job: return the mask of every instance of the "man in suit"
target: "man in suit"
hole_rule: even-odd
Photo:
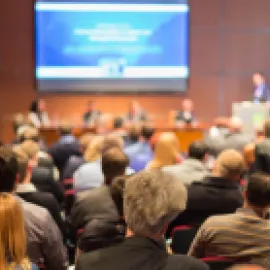
[[[88,103],[88,107],[86,112],[83,116],[83,121],[84,125],[89,126],[94,126],[96,122],[99,118],[101,114],[100,111],[97,110],[94,102],[93,101],[89,101]]]
[[[129,110],[126,117],[128,122],[142,122],[147,120],[147,115],[146,113],[141,106],[137,101],[131,101],[130,104]]]
[[[194,109],[194,105],[192,101],[193,100],[188,99],[184,99],[182,103],[182,110],[177,112],[175,119],[176,124],[191,124],[195,122]]]
[[[270,87],[267,85],[264,74],[261,72],[257,72],[253,74],[254,93],[253,101],[257,103],[259,102],[263,102],[270,101]]]
[[[100,187],[87,191],[81,193],[77,195],[77,199],[72,209],[71,214],[71,223],[75,230],[82,229],[89,222],[94,219],[106,219],[110,221],[117,221],[119,218],[119,214],[116,207],[110,194],[110,190],[109,186],[111,185],[113,179],[117,176],[125,175],[125,172],[129,162],[128,157],[118,148],[111,148],[104,152],[102,156],[101,163],[102,170],[104,177],[104,184]],[[91,178],[91,174],[89,174],[90,180]]]
[[[173,226],[184,225],[191,225],[198,226],[207,218],[212,215],[218,214],[233,213],[238,208],[242,206],[243,200],[240,190],[240,183],[241,175],[244,171],[245,167],[244,160],[241,154],[235,150],[224,150],[218,157],[215,163],[215,166],[211,175],[207,177],[202,181],[192,183],[188,188],[188,201],[186,210],[177,217],[173,222]]]
[[[65,237],[65,229],[64,222],[61,216],[61,211],[60,207],[58,203],[52,194],[46,192],[42,192],[38,191],[36,187],[31,182],[31,170],[32,172],[31,164],[35,161],[31,160],[28,160],[27,156],[22,152],[21,153],[17,152],[16,156],[19,166],[19,172],[18,177],[19,181],[16,188],[16,194],[26,201],[37,205],[43,207],[48,210],[54,219],[60,230]]]
[[[163,173],[159,171],[153,171],[151,172],[142,172],[135,175],[126,180],[124,196],[124,208],[125,218],[127,225],[127,238],[116,246],[81,255],[78,260],[76,269],[80,270],[93,269],[97,270],[106,269],[112,269],[127,270],[131,269],[150,270],[162,270],[160,269],[173,270],[182,269],[189,270],[193,269],[200,270],[209,269],[208,266],[196,259],[182,255],[169,255],[165,243],[163,233],[169,222],[174,218],[177,213],[183,211],[186,205],[186,190],[183,184],[171,175]]]
[[[270,120],[266,120],[264,127],[265,138],[262,142],[258,143],[255,147],[255,171],[258,171],[270,174]]]

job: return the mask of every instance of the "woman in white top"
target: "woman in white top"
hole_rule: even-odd
[[[43,99],[39,99],[32,102],[30,107],[29,116],[28,116],[30,121],[32,122],[34,126],[38,128],[41,126],[46,126],[50,125],[50,121],[48,115],[46,111],[46,104],[44,100]]]

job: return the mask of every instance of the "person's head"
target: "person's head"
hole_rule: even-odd
[[[38,143],[39,141],[39,133],[38,129],[32,126],[26,126],[21,138],[21,142],[27,141],[28,140],[33,141]]]
[[[242,132],[243,124],[242,120],[238,117],[232,117],[231,119],[230,117],[229,127],[230,133],[235,133]]]
[[[46,111],[46,103],[44,99],[39,99],[38,102],[38,108],[40,112],[42,112]]]
[[[146,141],[150,141],[153,136],[155,132],[155,131],[154,127],[153,127],[149,125],[144,125],[141,130],[141,134],[142,138],[146,140]]]
[[[241,176],[245,169],[245,164],[243,156],[237,151],[233,149],[229,149],[221,152],[217,158],[217,159],[214,166],[213,173],[214,175],[230,180],[236,181],[240,181]]]
[[[82,135],[79,140],[80,150],[82,154],[84,154],[86,150],[87,149],[89,144],[90,144],[92,140],[95,136],[94,134],[90,133],[86,133]]]
[[[19,203],[13,195],[6,193],[0,193],[0,217],[1,221],[0,226],[0,269],[10,269],[7,265],[9,261],[17,265],[28,264],[28,260],[26,258],[26,242],[25,227],[22,209]]]
[[[194,141],[196,142],[192,142],[189,146],[188,153],[189,158],[198,159],[196,160],[204,161],[209,151],[207,145],[202,141]]]
[[[97,161],[101,156],[101,152],[103,144],[103,142],[104,138],[101,136],[95,136],[88,145],[86,150],[84,154],[84,157],[85,161],[90,162]]]
[[[103,153],[112,148],[120,148],[118,149],[122,150],[124,146],[124,142],[121,136],[119,136],[114,134],[110,134],[106,136],[105,135],[102,146],[102,151]]]
[[[255,86],[260,86],[263,82],[264,84],[265,78],[265,77],[263,73],[261,72],[255,72],[253,75],[253,82]]]
[[[29,111],[33,113],[39,113],[39,109],[38,100],[34,100],[34,102],[33,100],[30,106]]]
[[[270,138],[270,119],[267,119],[264,124],[264,133],[265,137]]]
[[[110,186],[110,192],[113,200],[115,204],[119,214],[119,216],[123,218],[123,198],[125,185],[126,181],[130,176],[126,176],[122,175],[124,176],[119,176],[113,179],[113,180]]]
[[[0,147],[0,192],[7,192],[9,193],[14,191],[16,184],[17,179],[17,175],[19,171],[19,168],[17,160],[15,155],[11,148],[7,147]]]
[[[247,185],[244,196],[245,199],[249,205],[249,206],[253,207],[257,209],[268,209],[270,206],[270,176],[266,174],[262,173],[256,173],[252,175],[251,175],[247,184]]]
[[[125,175],[126,168],[127,168],[129,164],[129,160],[127,156],[123,152],[123,151],[118,148],[112,148],[103,153],[102,158],[102,171],[104,175],[105,183],[107,185],[111,185],[112,181],[115,177]]]
[[[137,111],[141,109],[141,107],[139,103],[137,101],[133,100],[130,102],[130,107],[131,113],[133,111]]]
[[[123,120],[121,117],[116,117],[113,122],[113,127],[114,129],[118,129],[123,128],[124,121]]]
[[[191,99],[184,99],[182,102],[182,107],[183,111],[190,112],[192,112],[194,108],[194,105]]]
[[[30,160],[37,160],[39,150],[39,144],[33,141],[32,141],[28,140],[30,141],[25,141],[22,143],[21,143],[19,147],[20,147],[23,152],[27,157]]]
[[[150,169],[161,168],[165,166],[176,164],[178,161],[180,147],[179,146],[179,142],[175,134],[171,132],[168,132],[160,134],[154,147],[154,157],[153,159],[150,163]]]
[[[95,103],[92,101],[88,101],[87,106],[89,112],[96,110],[95,109]]]
[[[72,133],[72,127],[70,123],[67,122],[63,123],[65,122],[61,123],[60,127],[59,128],[60,136],[62,136],[71,135]]]
[[[135,143],[139,141],[139,137],[140,137],[141,130],[139,125],[133,125],[129,127],[128,132],[128,137],[130,142]]]
[[[149,172],[141,172],[132,176],[126,180],[124,194],[124,214],[128,229],[135,235],[153,238],[161,237],[169,223],[180,213],[185,210],[187,201],[187,192],[185,186],[171,174],[160,171],[153,171]]]
[[[19,168],[18,175],[18,182],[21,183],[30,183],[31,179],[31,170],[28,157],[27,156],[20,148],[19,146],[18,148],[14,149],[14,153],[15,153]]]

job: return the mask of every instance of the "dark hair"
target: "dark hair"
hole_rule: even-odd
[[[11,148],[7,147],[0,147],[0,192],[12,192],[15,186],[16,179],[19,169],[18,163],[16,159],[16,157]]]
[[[258,71],[254,72],[254,75],[257,75],[255,74],[262,76],[260,77],[265,77],[265,75],[263,71]]]
[[[155,132],[155,129],[153,127],[149,126],[143,126],[141,132],[141,136],[148,141],[149,140],[151,139]]]
[[[205,143],[201,141],[194,141],[196,142],[192,142],[189,146],[188,153],[190,158],[193,158],[198,160],[202,160],[208,152],[209,150]]]
[[[140,127],[135,125],[133,127],[132,125],[128,131],[128,137],[130,142],[135,143],[139,141],[140,133]]]
[[[270,138],[270,119],[267,119],[264,124],[264,129],[265,137]]]
[[[30,110],[29,108],[30,112],[36,113],[39,113],[39,101],[38,100],[34,100],[34,102],[33,100],[30,106]]]
[[[124,127],[123,126],[123,119],[121,117],[117,117],[114,119],[113,126],[115,129],[120,128]]]
[[[125,174],[126,167],[129,165],[129,161],[128,156],[123,153],[119,148],[112,148],[108,150],[102,155],[102,171],[104,175],[106,185],[111,185],[112,181],[115,177],[120,176]]]
[[[120,217],[123,217],[123,197],[125,185],[126,180],[130,177],[128,176],[121,176],[114,178],[111,184],[110,189],[111,196],[113,200],[118,211]]]
[[[71,126],[67,124],[64,124],[59,127],[60,135],[63,136],[72,134],[72,128]]]
[[[248,202],[252,205],[256,207],[265,207],[270,206],[270,176],[266,174],[262,173],[256,173],[252,175],[251,175],[248,182],[246,189],[246,194]]]

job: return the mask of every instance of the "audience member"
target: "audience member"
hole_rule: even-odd
[[[162,269],[209,269],[205,264],[192,258],[181,255],[169,255],[167,251],[163,235],[164,230],[169,222],[180,212],[186,207],[186,190],[182,183],[171,176],[158,171],[140,173],[131,177],[126,183],[124,195],[124,210],[126,222],[128,227],[127,238],[117,245],[106,249],[102,249],[94,252],[82,254],[78,260],[77,269],[81,270],[93,268],[97,270],[102,269],[138,269],[142,270],[147,269],[155,270]]]
[[[49,192],[55,197],[59,204],[62,204],[64,200],[63,190],[59,182],[56,182],[55,179],[54,171],[46,166],[38,166],[40,161],[39,157],[38,156],[39,151],[39,147],[37,143],[33,141],[25,141],[16,148],[14,150],[18,149],[19,151],[23,151],[23,152],[27,157],[28,159],[32,161],[32,172],[31,183],[34,184],[37,189],[42,192]]]
[[[143,170],[146,166],[153,158],[153,152],[152,148],[150,144],[150,141],[153,135],[154,135],[155,129],[149,125],[146,125],[142,127],[141,131],[141,135],[139,141],[130,146],[126,147],[125,152],[128,156],[130,161],[130,167],[136,172]]]
[[[25,220],[25,224],[27,239],[27,254],[32,262],[38,264],[45,264],[46,269],[55,270],[66,270],[67,266],[67,262],[66,253],[63,244],[61,234],[57,226],[51,216],[46,209],[24,201],[18,198],[18,201],[22,207]],[[0,192],[7,192],[12,194],[15,193],[17,177],[19,170],[18,163],[14,154],[11,149],[4,147],[0,148]]]
[[[121,177],[116,177],[112,182],[110,187],[110,192],[119,214],[120,218],[119,220],[114,222],[102,219],[103,220],[97,219],[91,220],[85,227],[84,231],[79,238],[77,255],[83,252],[88,252],[113,245],[118,243],[124,240],[125,236],[125,226],[123,216],[123,198],[125,183],[128,178],[123,176]]]
[[[148,170],[155,169],[161,169],[166,166],[173,165],[179,163],[181,159],[179,151],[180,151],[179,143],[177,138],[175,134],[171,132],[165,132],[167,133],[162,133],[158,138],[156,144],[155,143],[154,155],[153,160],[148,163],[147,168]]]
[[[127,137],[127,131],[124,126],[124,121],[122,117],[116,117],[115,119],[114,117],[113,124],[113,129],[111,133],[111,134],[122,137],[125,140]]]
[[[134,124],[129,126],[127,131],[127,135],[124,139],[125,148],[133,145],[137,143],[139,140],[141,133],[141,129],[140,125],[139,125]]]
[[[229,125],[229,133],[225,138],[225,149],[234,149],[242,153],[245,146],[252,141],[252,139],[250,135],[244,133],[243,130],[243,124],[241,119],[236,117],[232,117],[230,120]]]
[[[270,173],[270,119],[266,120],[266,121],[264,125],[264,129],[265,137],[261,142],[256,145],[255,150],[255,170],[258,171],[268,173]]]
[[[201,181],[209,174],[209,172],[205,164],[207,160],[208,154],[208,149],[204,143],[202,142],[197,141],[190,144],[188,152],[188,158],[184,159],[182,163],[180,164],[168,166],[164,167],[163,170],[172,173],[181,181],[186,185],[190,185],[194,182]]]
[[[243,200],[240,190],[240,183],[241,175],[244,170],[244,161],[242,155],[235,150],[225,150],[218,156],[211,176],[207,176],[203,181],[192,183],[188,188],[188,201],[186,210],[177,217],[172,223],[168,232],[169,233],[172,228],[178,225],[187,225],[200,226],[210,215],[232,213],[238,208],[242,206]]]
[[[65,237],[65,230],[64,221],[62,220],[60,207],[53,195],[47,192],[41,192],[37,190],[35,186],[31,183],[32,165],[35,160],[31,159],[29,161],[27,157],[22,150],[21,152],[17,151],[16,153],[16,157],[19,167],[18,179],[18,183],[16,187],[16,194],[26,201],[37,205],[43,207],[48,210],[54,219],[60,230]]]
[[[39,100],[34,100],[31,104],[28,117],[29,117],[29,119],[34,126],[39,128],[41,126],[46,126],[50,125],[50,120],[46,111],[46,105],[45,100],[41,99],[37,99]]]
[[[58,142],[53,145],[49,150],[49,154],[52,156],[54,163],[58,169],[60,174],[60,179],[63,180],[63,172],[66,164],[70,157],[75,155],[79,156],[81,155],[79,142],[77,140],[72,134],[72,129],[70,125],[68,124],[63,124],[60,128],[60,136],[61,136]]]
[[[182,103],[182,110],[177,112],[176,116],[175,117],[175,122],[178,126],[179,125],[195,123],[194,109],[194,105],[192,101],[193,100],[188,99],[184,99]]]
[[[241,258],[256,264],[260,264],[268,269],[270,268],[270,224],[268,219],[265,219],[269,213],[270,201],[270,179],[269,175],[259,174],[255,174],[250,177],[245,193],[244,191],[244,203],[243,208],[238,209],[235,213],[221,216],[214,216],[207,219],[200,229],[190,249],[189,254],[198,258],[212,256],[222,256],[230,258]]]
[[[26,253],[26,240],[24,219],[22,209],[19,203],[14,196],[7,193],[0,193],[0,218],[1,222],[0,229],[0,269],[4,270],[9,269],[19,269],[36,270],[39,269],[28,260]]]
[[[243,156],[244,158],[247,171],[248,176],[249,175],[255,172],[255,144],[253,143],[248,143],[244,148],[243,152]]]
[[[103,153],[101,165],[104,176],[104,183],[101,187],[90,190],[78,195],[77,201],[75,203],[71,212],[71,218],[72,224],[77,230],[83,228],[89,222],[94,219],[106,219],[109,221],[119,221],[119,214],[110,194],[110,186],[114,178],[118,176],[124,175],[129,162],[127,156],[118,148],[111,148]],[[88,207],[94,205],[96,207]]]
[[[104,140],[102,136],[95,136],[91,141],[86,150],[84,154],[84,159],[86,163],[80,166],[75,172],[73,176],[74,182],[74,191],[76,195],[76,193],[92,189],[101,186],[103,181],[103,175],[101,169],[101,153],[102,149],[103,141]]]

